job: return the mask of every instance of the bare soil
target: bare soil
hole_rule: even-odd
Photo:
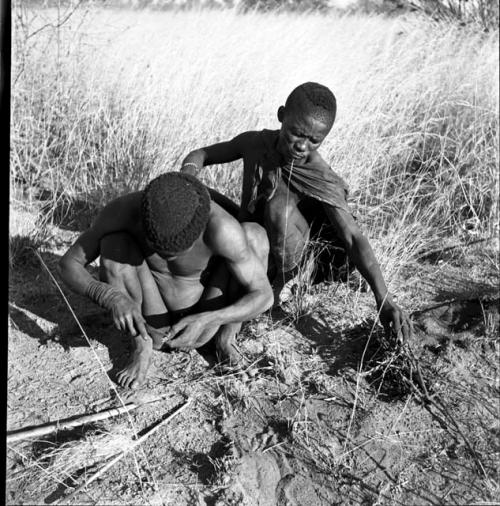
[[[197,353],[156,353],[146,385],[138,392],[125,392],[113,383],[114,374],[126,363],[131,347],[130,339],[116,330],[105,313],[88,301],[63,289],[68,305],[47,270],[58,280],[56,262],[78,232],[55,228],[53,238],[38,247],[43,263],[29,248],[10,271],[10,323],[8,373],[8,431],[93,412],[121,404],[118,399],[145,401],[156,395],[166,395],[162,401],[143,405],[132,413],[76,430],[59,432],[43,438],[8,444],[6,504],[50,504],[59,501],[103,464],[97,461],[74,470],[70,458],[63,468],[55,465],[64,448],[73,448],[75,460],[86,443],[102,433],[112,440],[126,427],[142,434],[190,397],[194,403],[75,498],[72,504],[280,505],[470,504],[498,499],[499,418],[498,405],[498,266],[496,245],[484,242],[459,249],[410,267],[395,290],[402,305],[413,313],[415,332],[410,344],[419,365],[418,375],[401,354],[388,361],[392,351],[379,347],[384,334],[376,323],[372,295],[357,289],[358,283],[316,286],[300,304],[302,314],[274,311],[246,324],[238,341],[250,364],[243,372],[222,376],[209,369]],[[68,306],[74,311],[88,338],[82,332]]]

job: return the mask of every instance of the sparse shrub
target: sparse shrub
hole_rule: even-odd
[[[243,11],[256,10],[265,12],[274,11],[323,11],[329,8],[329,4],[328,0],[240,0],[237,7]]]
[[[436,20],[441,21],[451,21],[460,23],[464,25],[468,23],[474,23],[486,30],[494,30],[498,29],[499,21],[499,4],[498,0],[404,0],[408,4]]]

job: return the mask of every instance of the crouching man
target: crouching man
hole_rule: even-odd
[[[112,201],[101,211],[94,224],[77,239],[60,261],[60,273],[65,283],[75,292],[85,296],[110,312],[117,328],[130,333],[134,340],[135,348],[130,362],[117,376],[118,383],[123,387],[138,388],[144,382],[151,360],[153,349],[198,349],[209,360],[215,356],[219,361],[232,364],[237,363],[239,356],[235,338],[243,322],[255,317],[269,308],[273,302],[272,290],[266,275],[269,246],[265,230],[255,223],[240,223],[226,210],[212,199],[209,190],[192,175],[170,172],[153,179],[144,190],[128,194]],[[99,282],[87,271],[86,266],[100,255]]]

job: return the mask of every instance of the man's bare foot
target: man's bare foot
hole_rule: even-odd
[[[131,360],[127,366],[117,374],[117,381],[119,385],[126,388],[137,389],[143,384],[148,370],[150,366],[153,349],[152,342],[151,340],[144,340],[141,336],[135,337],[135,344],[136,348],[132,355]]]

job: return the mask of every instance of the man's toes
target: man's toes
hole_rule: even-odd
[[[123,376],[124,372],[122,371],[121,371],[117,374],[116,378],[116,382],[120,385],[122,385],[123,380]]]
[[[118,384],[123,387],[127,389],[131,380],[130,376],[127,373],[127,371],[121,371],[118,376],[117,379]]]
[[[143,386],[144,382],[145,382],[146,376],[145,374],[139,374],[134,380],[132,383],[130,388],[134,389],[138,389]]]

